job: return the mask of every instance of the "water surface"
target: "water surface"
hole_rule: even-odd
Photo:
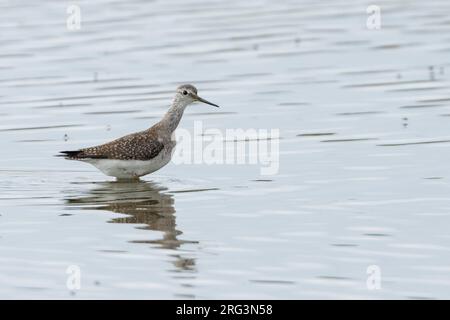
[[[266,298],[273,299],[332,298],[385,299],[450,298],[450,190],[447,159],[450,155],[449,24],[447,1],[381,1],[382,19],[381,30],[366,29],[368,2],[343,0],[323,3],[312,1],[113,1],[79,2],[82,12],[81,31],[66,30],[66,4],[48,0],[1,4],[0,102],[0,298],[139,298],[200,299],[217,298]],[[261,176],[259,165],[170,165],[138,183],[115,183],[88,165],[52,157],[58,151],[98,144],[150,126],[164,114],[176,85],[186,82],[195,84],[203,97],[223,106],[217,111],[204,104],[189,107],[180,126],[192,131],[195,120],[202,120],[205,128],[280,128],[280,171],[274,176]],[[373,264],[381,269],[382,288],[378,290],[368,290],[366,269]],[[81,267],[81,290],[68,290],[66,269],[72,265]]]

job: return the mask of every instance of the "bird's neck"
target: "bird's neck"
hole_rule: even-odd
[[[160,122],[163,128],[172,133],[174,132],[182,118],[184,111],[187,106],[187,104],[183,104],[183,103],[175,99],[172,103],[171,107],[169,109],[164,116]]]

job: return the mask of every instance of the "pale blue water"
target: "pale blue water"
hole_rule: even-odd
[[[375,299],[450,298],[450,188],[448,175],[450,103],[449,83],[450,22],[448,1],[382,1],[381,30],[366,29],[366,8],[371,3],[363,1],[337,1],[321,3],[314,1],[125,1],[78,1],[82,15],[81,31],[66,30],[66,4],[54,1],[1,2],[0,71],[0,298],[190,298],[194,299],[241,298],[297,299],[306,298]],[[165,112],[176,85],[186,82],[194,83],[202,96],[221,105],[219,112],[205,105],[192,105],[187,111],[180,127],[193,131],[194,120],[202,120],[205,128],[280,128],[280,171],[275,176],[261,176],[259,165],[169,165],[138,184],[116,184],[90,166],[53,157],[58,151],[98,144],[150,126]],[[68,290],[66,269],[72,264],[81,267],[81,290]],[[381,269],[381,290],[368,290],[366,269],[373,264]]]

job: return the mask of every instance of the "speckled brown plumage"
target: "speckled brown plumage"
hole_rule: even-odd
[[[152,129],[147,130],[131,134],[102,145],[82,149],[74,151],[62,151],[62,153],[70,159],[78,160],[85,159],[105,159],[128,160],[149,160],[157,156],[164,147],[164,144],[156,138]]]

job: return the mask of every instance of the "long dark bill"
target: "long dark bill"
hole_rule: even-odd
[[[219,106],[204,99],[198,96],[195,97],[197,101],[205,103],[213,106],[219,108]]]

